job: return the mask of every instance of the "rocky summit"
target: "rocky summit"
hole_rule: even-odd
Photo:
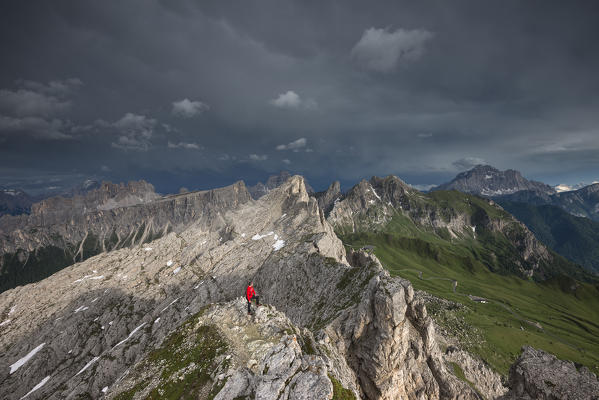
[[[197,192],[109,210],[132,219],[154,204],[188,204],[191,210],[204,210],[185,220],[175,213],[176,228],[153,240],[135,240],[127,246],[107,251],[69,266],[36,283],[16,287],[0,294],[0,392],[5,399],[146,399],[181,398],[214,399],[466,399],[497,398],[507,393],[500,376],[466,351],[445,349],[447,342],[427,312],[426,299],[416,294],[410,282],[387,272],[376,257],[363,250],[346,250],[330,222],[347,214],[343,204],[378,199],[396,208],[412,204],[405,196],[419,196],[394,178],[377,179],[361,184],[363,199],[349,196],[335,204],[327,221],[317,199],[309,195],[303,178],[295,175],[257,200],[252,199],[242,183],[221,190]],[[249,281],[253,281],[262,304],[248,312],[244,293]],[[458,363],[466,378],[455,372]],[[167,218],[157,212],[155,219]]]

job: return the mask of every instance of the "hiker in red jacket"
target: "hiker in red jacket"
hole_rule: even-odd
[[[256,293],[253,287],[253,282],[250,282],[247,288],[246,292],[246,296],[248,307],[248,314],[251,314],[251,302],[253,298],[255,298],[257,307],[258,306],[260,306],[259,299],[259,297]]]

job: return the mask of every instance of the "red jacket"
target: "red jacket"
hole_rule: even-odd
[[[255,295],[255,291],[253,287],[248,285],[246,293],[246,297],[248,301],[251,301],[252,297]]]

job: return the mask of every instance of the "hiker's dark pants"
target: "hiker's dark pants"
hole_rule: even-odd
[[[256,299],[256,305],[259,306],[260,304],[259,300],[259,296],[256,295],[252,297],[252,300]],[[248,313],[252,312],[251,311],[251,300],[249,300],[247,301],[248,309]]]

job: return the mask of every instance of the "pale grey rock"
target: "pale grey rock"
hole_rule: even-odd
[[[509,380],[510,390],[503,399],[527,399],[550,400],[594,400],[599,399],[599,381],[596,375],[589,371],[586,367],[582,367],[578,370],[572,362],[560,360],[554,356],[543,351],[535,349],[529,346],[524,346],[520,356],[510,369]]]

